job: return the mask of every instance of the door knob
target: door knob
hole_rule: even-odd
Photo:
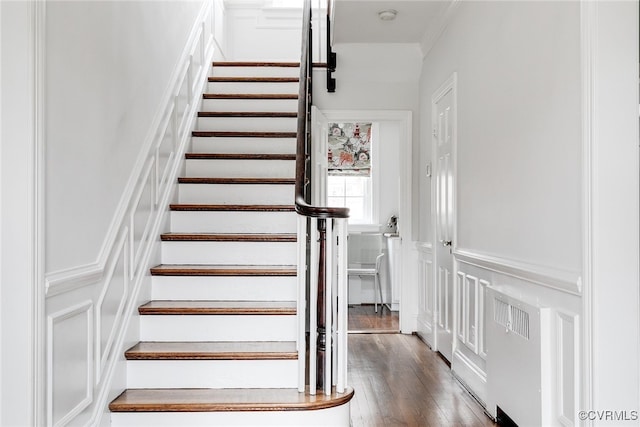
[[[452,245],[452,241],[440,240],[440,241],[445,247],[450,246]]]

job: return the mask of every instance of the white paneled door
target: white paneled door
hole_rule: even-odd
[[[435,276],[436,292],[435,306],[436,344],[437,350],[448,360],[452,359],[454,306],[454,282],[452,249],[454,220],[454,168],[453,153],[455,126],[455,105],[454,78],[433,96],[433,109],[434,113],[433,132],[435,147],[435,184],[436,232],[435,251],[436,261]]]

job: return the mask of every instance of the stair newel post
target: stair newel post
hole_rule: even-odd
[[[323,390],[325,381],[325,371],[326,333],[326,302],[325,298],[326,282],[326,219],[318,219],[318,237],[319,246],[318,269],[317,307],[317,363],[316,367],[317,371],[317,387]]]

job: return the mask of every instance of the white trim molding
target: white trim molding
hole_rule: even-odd
[[[614,406],[631,410],[640,410],[640,327],[639,260],[640,256],[639,227],[639,175],[638,95],[639,31],[638,2],[604,2],[583,0],[580,4],[581,33],[582,109],[582,163],[583,173],[582,196],[583,203],[582,232],[583,251],[582,256],[584,286],[582,306],[583,321],[581,349],[582,365],[580,377],[584,379],[580,400],[581,410],[600,410]],[[617,336],[610,331],[618,325],[618,313],[624,313],[625,348],[621,353],[608,351],[617,344]],[[594,425],[593,421],[587,420],[583,425]]]
[[[465,249],[455,248],[453,253],[458,262],[469,264],[502,274],[525,280],[529,282],[554,289],[574,295],[580,296],[582,289],[582,281],[579,273],[575,272],[561,270],[543,266],[513,260]]]

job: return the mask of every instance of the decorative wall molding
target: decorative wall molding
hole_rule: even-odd
[[[455,248],[453,253],[457,261],[475,266],[509,276],[525,280],[532,283],[554,289],[574,295],[580,296],[582,291],[582,281],[579,273],[575,272],[559,270],[552,268],[513,260],[469,250]]]
[[[448,0],[448,3],[442,7],[439,16],[432,21],[432,25],[425,33],[420,43],[420,48],[422,53],[422,57],[425,58],[433,47],[452,19],[457,8],[460,3],[460,0]]]
[[[92,403],[93,397],[93,342],[94,338],[93,327],[93,301],[87,300],[47,316],[47,367],[49,379],[47,383],[47,426],[61,427],[66,425]],[[55,382],[53,381],[56,362],[55,329],[65,322],[69,322],[78,316],[84,316],[86,334],[83,339],[77,335],[77,331],[72,331],[71,335],[73,343],[79,343],[85,348],[86,352],[83,359],[77,360],[81,355],[77,348],[70,346],[63,346],[59,350],[66,350],[65,359],[71,355],[72,365],[77,366],[78,362],[84,362],[86,366],[83,397],[76,402],[70,402],[73,406],[65,413],[59,416],[55,413],[56,403],[54,399],[55,391]],[[70,360],[64,360],[62,364],[63,369],[70,364]],[[61,400],[69,405],[61,396],[55,396]]]
[[[556,365],[555,369],[556,375],[556,395],[555,416],[560,424],[565,427],[571,427],[576,425],[576,411],[579,407],[580,395],[580,361],[579,334],[579,315],[557,311],[555,320],[556,332]]]

